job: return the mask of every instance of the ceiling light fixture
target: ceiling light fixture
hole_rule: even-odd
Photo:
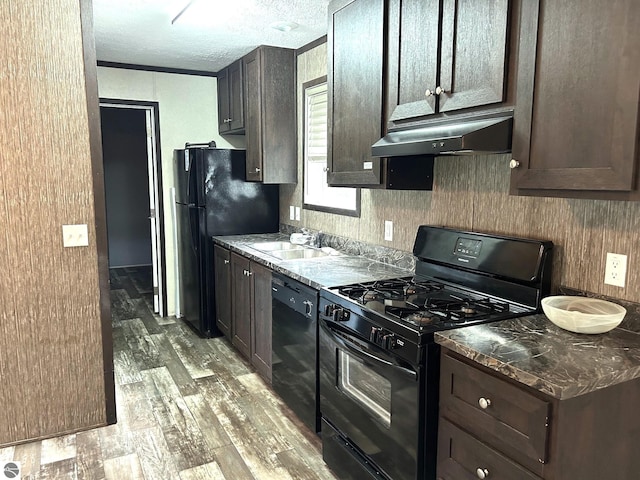
[[[270,27],[276,30],[278,30],[282,32],[288,32],[295,29],[299,27],[300,26],[296,23],[291,21],[277,21],[270,24]]]

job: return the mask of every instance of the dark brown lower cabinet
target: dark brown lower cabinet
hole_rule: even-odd
[[[271,329],[272,323],[271,294],[271,271],[267,268],[252,262],[251,267],[253,282],[253,299],[252,304],[253,310],[251,330],[251,362],[258,372],[266,379],[271,380],[271,365],[272,333]]]
[[[231,253],[230,263],[231,267],[232,303],[231,307],[233,320],[232,325],[232,343],[242,355],[246,357],[263,377],[270,381],[271,375],[271,271],[267,268],[235,253]]]
[[[251,264],[250,260],[231,252],[232,301],[232,343],[247,359],[251,359],[251,295],[252,285],[250,273]]]
[[[564,400],[551,397],[443,348],[441,360],[440,407],[437,478],[441,480],[463,480],[476,478],[519,480],[557,480],[636,479],[640,470],[640,456],[636,452],[640,440],[640,416],[637,412],[637,406],[640,402],[640,380],[633,380]]]
[[[231,276],[230,251],[218,245],[214,245],[215,296],[216,306],[216,324],[219,329],[228,339],[232,339],[231,332]]]

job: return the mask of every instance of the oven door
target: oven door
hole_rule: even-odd
[[[420,396],[422,380],[421,369],[398,358],[391,353],[373,344],[356,337],[340,324],[321,318],[319,332],[320,411],[323,417],[350,443],[357,447],[381,472],[396,480],[416,480],[421,458],[421,431],[423,403]],[[330,466],[332,460],[324,458]]]

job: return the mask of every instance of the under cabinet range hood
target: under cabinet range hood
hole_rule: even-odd
[[[512,112],[491,117],[458,119],[427,126],[390,132],[372,146],[372,156],[379,157],[410,156],[415,155],[451,155],[474,154],[505,153],[511,151],[512,124]]]

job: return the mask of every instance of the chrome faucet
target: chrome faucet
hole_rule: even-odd
[[[320,231],[313,233],[308,229],[303,227],[301,231],[305,238],[304,244],[317,248],[321,248],[321,240],[322,232]]]

